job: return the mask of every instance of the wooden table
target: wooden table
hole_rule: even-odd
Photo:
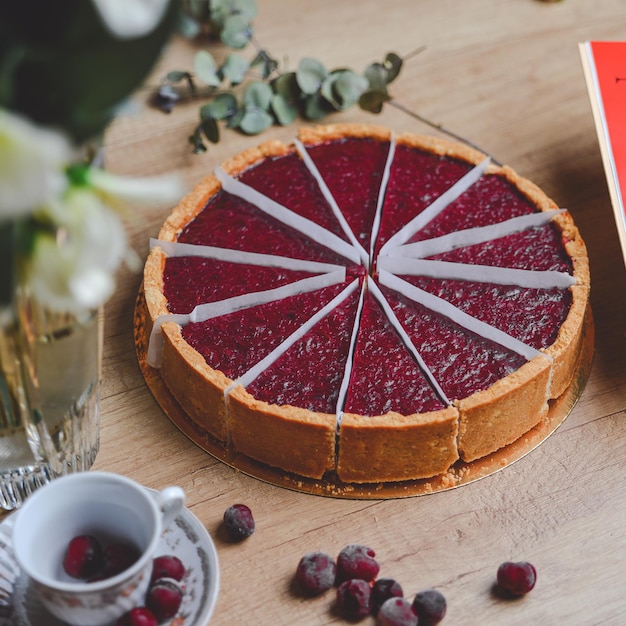
[[[576,44],[589,39],[624,39],[626,31],[626,6],[622,0],[543,2],[536,0],[394,0],[390,1],[262,0],[254,32],[262,45],[293,68],[304,55],[319,59],[329,68],[345,66],[359,70],[391,50],[404,55],[424,45],[426,50],[409,61],[390,90],[397,103],[468,139],[543,187],[560,205],[569,208],[588,245],[592,271],[592,303],[597,331],[593,368],[582,398],[557,432],[526,457],[486,479],[450,491],[403,499],[366,501],[316,497],[269,485],[225,466],[190,442],[166,417],[147,388],[136,361],[132,332],[134,304],[142,276],[128,271],[121,272],[118,291],[107,306],[101,448],[94,468],[122,473],[156,489],[175,482],[186,489],[189,509],[204,523],[215,540],[221,562],[222,587],[212,624],[306,625],[347,623],[333,609],[333,591],[313,600],[300,598],[289,590],[296,564],[304,552],[319,549],[335,554],[348,543],[365,543],[376,550],[383,576],[397,578],[410,598],[420,589],[435,586],[448,600],[447,624],[623,624],[626,620],[626,362],[625,357],[626,277]],[[106,138],[108,168],[122,174],[145,175],[178,171],[191,186],[227,157],[266,138],[292,139],[296,127],[272,128],[259,137],[248,137],[224,130],[222,141],[200,156],[192,154],[186,140],[197,120],[198,104],[187,104],[166,115],[148,108],[114,122]],[[490,592],[499,563],[506,560],[530,560],[538,569],[538,584],[531,594],[516,602],[503,601]],[[225,508],[236,502],[248,503],[256,517],[257,533],[240,545],[224,542],[218,530]],[[388,105],[379,117],[353,108],[326,121],[379,123],[398,131],[437,133],[405,112]],[[134,247],[143,256],[169,210],[166,206],[135,211],[128,221]],[[173,41],[150,81],[153,86],[167,69],[190,69],[195,48],[184,41]],[[213,47],[216,57],[226,52]]]

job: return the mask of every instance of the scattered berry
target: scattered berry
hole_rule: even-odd
[[[445,598],[442,593],[434,589],[428,589],[417,593],[411,606],[418,617],[418,622],[420,626],[430,626],[438,623],[444,618],[447,607],[447,603]]]
[[[255,523],[250,508],[243,504],[236,504],[229,507],[224,514],[224,523],[231,537],[236,540],[242,540],[252,535],[255,529]]]
[[[336,576],[336,564],[332,557],[323,552],[311,552],[304,555],[299,562],[297,567],[295,576],[298,583],[307,591],[313,594],[319,594],[329,589],[334,585]]]
[[[173,555],[161,555],[163,556],[156,557],[153,562],[153,569],[151,579],[151,583],[161,578],[170,578],[180,582],[183,578],[185,573],[185,568],[180,559]]]
[[[367,581],[371,581],[375,579],[380,569],[378,562],[374,559],[375,555],[374,550],[366,546],[358,544],[350,544],[341,550],[337,560],[337,572],[338,580],[343,581],[357,578]]]
[[[68,545],[63,562],[63,566],[66,573],[73,578],[87,579],[96,574],[101,567],[103,562],[103,551],[100,543],[93,535],[81,535],[73,538]]]
[[[106,547],[103,552],[103,561],[101,577],[105,578],[114,576],[119,573],[125,570],[135,563],[140,558],[140,552],[133,546],[123,543],[115,543]]]
[[[382,578],[375,581],[371,591],[373,612],[376,613],[385,601],[394,597],[403,597],[404,594],[401,585],[393,579],[386,578]]]
[[[379,626],[418,626],[418,616],[414,611],[410,603],[402,597],[391,597],[384,602],[380,608],[378,615],[377,622]]]
[[[343,582],[337,589],[337,602],[339,607],[346,616],[350,618],[356,618],[368,615],[371,611],[371,588],[367,581],[360,579],[352,579]]]
[[[525,562],[504,562],[499,567],[497,573],[497,581],[500,588],[515,596],[521,596],[531,591],[534,587],[536,583],[537,573],[535,568],[531,563]]]
[[[162,579],[156,581],[149,589],[146,598],[146,605],[153,613],[159,622],[175,616],[179,609],[182,602],[182,589],[174,582],[167,579]]]
[[[115,626],[157,626],[158,622],[154,614],[148,609],[144,607],[138,607],[131,610],[118,619]]]

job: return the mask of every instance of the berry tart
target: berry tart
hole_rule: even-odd
[[[380,126],[348,124],[302,128],[291,145],[271,140],[235,156],[207,177],[174,208],[151,246],[144,273],[145,318],[142,330],[148,368],[153,368],[194,427],[228,455],[240,455],[294,476],[346,484],[394,483],[444,475],[456,464],[478,460],[521,438],[546,418],[550,402],[566,392],[580,363],[589,293],[589,267],[584,243],[568,212],[559,208],[537,186],[468,146],[432,137],[393,133]]]

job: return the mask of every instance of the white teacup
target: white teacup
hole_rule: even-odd
[[[142,605],[150,580],[153,560],[162,532],[184,508],[185,492],[179,487],[168,487],[160,492],[151,492],[127,477],[107,472],[90,471],[61,477],[44,486],[30,496],[17,512],[13,532],[13,545],[16,558],[23,571],[29,576],[41,602],[55,616],[71,625],[80,626],[100,626],[114,621],[135,606]],[[102,540],[128,543],[139,550],[140,558],[126,570],[110,578],[89,582],[72,578],[65,573],[63,566],[65,551],[72,538],[90,533]]]

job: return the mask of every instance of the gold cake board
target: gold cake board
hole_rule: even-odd
[[[258,462],[244,455],[226,450],[222,444],[214,439],[185,413],[162,380],[158,369],[153,368],[146,363],[147,339],[144,326],[146,315],[144,294],[141,288],[136,302],[134,320],[134,337],[137,356],[140,368],[146,383],[156,401],[173,424],[194,443],[209,454],[238,471],[273,485],[313,495],[351,499],[388,499],[417,496],[456,488],[486,477],[510,465],[530,452],[553,434],[571,412],[582,394],[590,373],[593,357],[595,333],[591,308],[587,310],[581,356],[573,381],[568,388],[558,399],[551,401],[547,417],[531,430],[511,444],[485,457],[469,463],[459,461],[445,474],[426,479],[368,484],[344,483],[331,477],[320,479],[310,479],[294,475]]]

